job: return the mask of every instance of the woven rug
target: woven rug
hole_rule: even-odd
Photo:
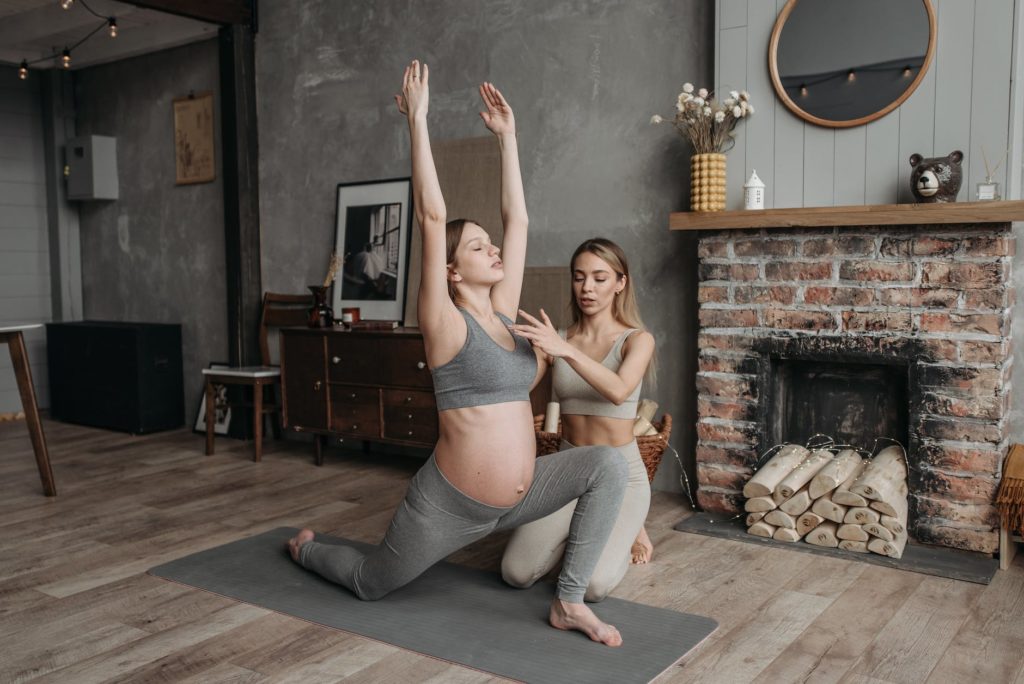
[[[619,629],[625,644],[615,649],[593,642],[578,632],[557,631],[548,625],[547,618],[554,587],[542,583],[524,591],[510,588],[495,574],[442,562],[411,583],[377,602],[362,602],[347,591],[294,564],[284,548],[285,541],[298,531],[292,528],[280,528],[194,554],[151,569],[150,574],[298,618],[511,679],[539,683],[611,683],[648,682],[675,663],[716,629],[718,623],[708,618],[612,598],[594,605],[595,613]],[[317,542],[366,546],[318,534]]]

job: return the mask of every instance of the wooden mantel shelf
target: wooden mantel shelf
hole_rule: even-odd
[[[1006,200],[981,202],[875,205],[787,208],[709,212],[675,212],[670,214],[670,230],[708,230],[811,227],[972,223],[994,223],[1024,221],[1024,200]]]

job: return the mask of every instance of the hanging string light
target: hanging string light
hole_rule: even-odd
[[[65,69],[70,69],[72,59],[70,53],[102,29],[107,28],[112,39],[117,37],[118,29],[116,17],[106,17],[94,11],[85,0],[80,0],[79,4],[96,17],[104,21],[74,44],[67,46],[61,51],[30,61],[23,59],[18,70],[19,79],[23,80],[27,79],[30,65],[60,58],[60,65]],[[66,11],[74,4],[75,0],[59,0],[60,7]]]
[[[900,74],[904,79],[913,77],[916,70],[920,70],[921,65],[916,63],[908,63],[900,61],[848,67],[812,75],[801,75],[800,78],[811,77],[806,80],[797,81],[798,76],[787,77],[784,81],[784,86],[787,92],[791,93],[791,98],[795,100],[798,96],[807,97],[811,87],[830,82],[841,80],[852,86],[856,86],[864,75],[887,73]]]

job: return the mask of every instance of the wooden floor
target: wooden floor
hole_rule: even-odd
[[[324,467],[314,467],[309,445],[269,441],[261,464],[251,462],[249,445],[222,438],[216,456],[203,457],[203,438],[186,430],[139,437],[46,421],[45,425],[59,493],[55,500],[43,497],[24,423],[0,423],[0,682],[166,681],[171,682],[492,682],[498,678],[145,575],[154,565],[278,525],[302,526],[366,541],[379,540],[418,460],[406,457],[330,451]],[[874,566],[673,531],[671,526],[690,512],[681,496],[659,493],[654,499],[648,525],[657,549],[653,565],[631,568],[615,597],[711,616],[722,626],[658,682],[1024,682],[1024,554],[987,587]],[[451,559],[482,568],[496,569],[505,538],[487,539]]]

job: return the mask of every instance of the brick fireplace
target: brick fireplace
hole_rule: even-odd
[[[848,225],[703,231],[699,243],[699,347],[697,449],[698,502],[706,511],[726,513],[742,511],[742,489],[761,453],[779,441],[803,442],[812,431],[828,431],[839,440],[872,449],[872,435],[897,439],[908,448],[911,537],[925,543],[982,552],[995,552],[999,543],[993,501],[1007,444],[1012,351],[1009,339],[1013,291],[1010,280],[1014,244],[1008,219],[993,222],[896,225]]]

